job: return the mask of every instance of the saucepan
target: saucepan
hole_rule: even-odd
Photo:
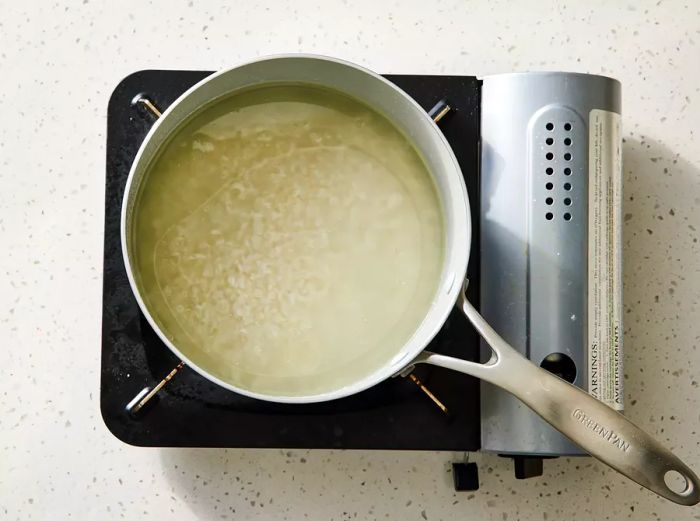
[[[461,372],[485,380],[513,394],[554,427],[590,454],[643,486],[676,503],[692,506],[700,501],[700,482],[691,469],[654,439],[623,416],[578,388],[530,362],[504,341],[467,300],[464,291],[471,233],[469,200],[460,168],[448,143],[432,119],[413,99],[396,86],[373,72],[342,60],[310,55],[285,55],[259,59],[210,76],[188,90],[162,114],[141,145],[130,172],[123,201],[121,227],[122,249],[130,283],[142,312],[166,346],[202,376],[229,390],[259,399],[289,403],[305,403],[331,400],[357,393],[419,364],[430,364]],[[412,337],[385,364],[363,377],[341,387],[312,395],[294,396],[271,395],[238,385],[206,370],[177,345],[154,317],[144,297],[134,261],[134,246],[140,240],[131,225],[140,187],[154,158],[177,129],[201,109],[239,89],[286,82],[311,84],[337,90],[362,101],[382,114],[409,138],[430,171],[441,200],[445,229],[445,251],[438,292]],[[482,364],[424,351],[456,304],[492,349],[491,360]]]

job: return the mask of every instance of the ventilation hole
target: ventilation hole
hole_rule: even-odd
[[[549,197],[548,196],[545,201],[547,205],[552,205],[553,203],[553,198]]]
[[[569,153],[565,153],[564,155],[564,159],[567,161],[570,161],[572,157],[573,156]]]
[[[546,124],[546,128],[548,131],[552,131],[554,128],[554,127],[553,123],[550,122]]]
[[[566,206],[570,206],[572,202],[570,198],[566,197],[563,201]]]
[[[551,212],[547,212],[549,213],[546,213],[545,218],[548,220],[552,220],[553,218],[553,214]]]
[[[572,217],[570,213],[565,213],[563,216],[564,220],[566,221],[570,221]]]
[[[571,190],[572,187],[570,183],[564,183],[563,188],[568,191]]]
[[[548,160],[552,160],[554,157],[553,153],[549,152],[546,155],[546,159]]]
[[[540,366],[550,372],[571,383],[573,383],[576,377],[577,371],[575,363],[570,357],[563,353],[551,353],[544,358],[541,363]]]
[[[553,183],[549,182],[548,181],[545,186],[547,190],[552,190],[553,188]]]
[[[554,139],[550,137],[546,139],[546,144],[548,145],[552,145],[554,143]]]
[[[571,139],[567,137],[567,138],[564,139],[564,145],[569,146],[571,145],[572,141]]]
[[[572,127],[573,126],[569,123],[565,123],[564,128],[565,131],[570,131]]]
[[[548,175],[552,175],[554,171],[553,168],[549,167],[547,168],[546,169],[546,174]]]
[[[564,168],[564,174],[568,176],[571,175],[572,172],[570,168],[569,167],[565,167],[567,168]]]

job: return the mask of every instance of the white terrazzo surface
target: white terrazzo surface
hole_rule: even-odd
[[[400,73],[488,73],[533,69],[564,69],[606,73],[622,80],[625,136],[625,249],[626,387],[628,415],[700,470],[698,364],[700,271],[700,149],[697,130],[700,119],[700,4],[692,1],[483,2],[477,1],[278,1],[274,2],[100,1],[54,2],[1,0],[0,5],[0,351],[0,519],[62,520],[67,519],[416,519],[543,520],[574,519],[700,519],[700,510],[683,508],[657,498],[590,459],[548,461],[544,478],[516,482],[508,460],[479,454],[482,488],[478,493],[454,493],[448,468],[455,455],[443,453],[228,450],[146,450],[126,446],[111,436],[102,423],[98,407],[102,234],[106,104],[112,88],[130,71],[147,68],[217,69],[263,54],[296,51],[324,53],[356,61],[378,71]]]

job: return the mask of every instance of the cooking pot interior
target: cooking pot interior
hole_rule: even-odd
[[[424,111],[410,97],[382,78],[356,66],[336,60],[307,56],[283,56],[252,62],[230,70],[215,74],[189,90],[167,110],[150,131],[133,164],[125,195],[122,218],[122,239],[126,265],[132,287],[144,314],[166,345],[207,378],[231,390],[258,398],[289,402],[309,402],[336,398],[362,390],[397,372],[422,350],[442,325],[455,302],[465,273],[469,252],[470,230],[468,202],[460,170],[446,140]],[[226,371],[218,371],[203,350],[183,350],[171,333],[163,330],[149,303],[145,300],[138,273],[134,272],[132,253],[138,238],[134,234],[132,221],[140,190],[152,164],[162,149],[181,127],[208,106],[241,90],[283,83],[310,84],[337,90],[361,101],[383,115],[408,138],[422,158],[434,181],[442,207],[444,226],[444,262],[437,291],[431,307],[421,322],[417,323],[414,335],[390,360],[373,359],[372,353],[357,361],[357,367],[343,377],[337,374],[313,375],[314,386],[307,381],[300,395],[276,392],[274,386],[265,386],[262,391],[254,385],[247,385],[239,379],[229,377]]]

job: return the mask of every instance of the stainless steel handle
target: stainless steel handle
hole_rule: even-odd
[[[622,415],[585,392],[532,363],[511,347],[481,316],[463,295],[460,304],[464,312],[482,337],[493,349],[494,354],[488,363],[480,364],[427,352],[422,353],[416,361],[444,367],[472,375],[498,386],[516,396],[551,425],[593,456],[629,478],[663,497],[682,505],[693,505],[700,502],[700,482],[694,472],[677,457],[653,438]],[[668,486],[667,481],[674,472],[686,480],[684,489],[676,491]]]

